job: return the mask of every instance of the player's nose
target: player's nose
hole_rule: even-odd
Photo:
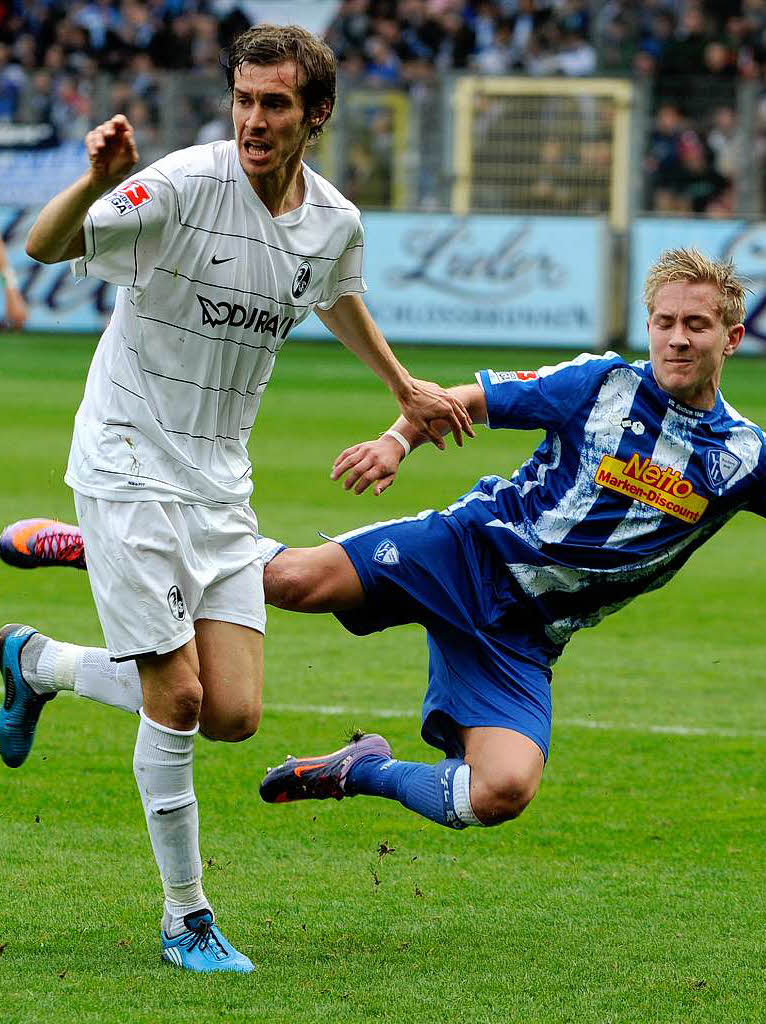
[[[253,131],[263,129],[266,124],[265,112],[263,107],[256,102],[252,107],[246,122],[249,131]]]

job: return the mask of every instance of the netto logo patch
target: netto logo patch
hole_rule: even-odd
[[[635,453],[626,462],[613,456],[603,455],[594,479],[596,483],[663,512],[688,523],[697,523],[708,505],[708,500],[696,493],[691,482],[683,477],[679,471],[654,464],[649,457],[642,457]]]
[[[167,596],[167,600],[171,613],[176,619],[181,620],[185,618],[186,612],[184,599],[179,587],[175,585],[169,589]]]
[[[292,294],[294,298],[298,298],[304,294],[310,283],[312,275],[312,269],[310,264],[306,260],[300,264],[293,279],[292,286]]]
[[[226,325],[246,330],[251,329],[255,333],[263,334],[268,333],[275,338],[286,338],[295,321],[292,317],[281,318],[270,310],[257,307],[247,308],[239,304],[222,301],[218,302],[197,293],[202,315],[202,326],[215,327]]]

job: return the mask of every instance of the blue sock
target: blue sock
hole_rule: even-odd
[[[371,755],[360,759],[349,771],[346,781],[346,789],[349,795],[361,794],[385,797],[396,800],[409,809],[437,823],[453,829],[463,829],[467,825],[456,815],[453,797],[453,783],[456,769],[465,763],[462,759],[446,759],[436,764],[398,761],[379,756]]]

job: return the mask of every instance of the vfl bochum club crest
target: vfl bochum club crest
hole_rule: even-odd
[[[292,286],[292,297],[297,298],[303,295],[308,287],[311,280],[312,272],[311,266],[306,260],[300,264],[293,279]]]
[[[719,488],[727,483],[741,466],[741,460],[731,452],[721,449],[712,449],[707,451],[706,462],[706,467],[709,481],[714,488]]]
[[[379,543],[373,555],[373,560],[381,564],[390,565],[395,565],[399,564],[399,553],[395,544],[390,539],[385,539]]]

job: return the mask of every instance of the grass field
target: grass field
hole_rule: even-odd
[[[256,796],[261,773],[285,754],[333,750],[354,726],[385,732],[399,757],[437,760],[419,738],[418,708],[425,681],[425,646],[419,628],[409,627],[362,640],[348,637],[334,619],[271,612],[266,658],[266,711],[258,738],[239,746],[198,742],[196,766],[206,890],[227,933],[258,967],[250,977],[194,978],[161,966],[158,953],[159,886],[130,766],[137,722],[125,714],[66,696],[46,709],[30,759],[19,772],[0,769],[0,1022],[26,1022],[302,1022],[598,1024],[759,1022],[766,1019],[766,926],[764,896],[766,816],[766,672],[764,668],[764,523],[744,514],[714,539],[664,591],[643,598],[571,643],[555,674],[553,748],[539,796],[517,822],[495,829],[450,833],[382,799],[267,807]],[[532,435],[484,431],[463,451],[420,450],[407,462],[395,487],[380,498],[349,496],[329,480],[329,467],[340,448],[376,433],[392,420],[392,404],[381,387],[341,349],[294,344],[282,354],[254,433],[255,498],[262,530],[294,544],[314,543],[317,528],[329,532],[449,503],[485,472],[509,473],[532,447]],[[62,480],[72,425],[94,339],[0,336],[0,521],[38,513],[72,517],[71,497]],[[21,573],[0,565],[0,620],[26,622],[76,643],[101,644],[85,574],[59,570]],[[458,384],[480,367],[519,368],[551,360],[551,354],[425,348],[400,352],[414,372]],[[766,362],[741,358],[725,371],[726,396],[742,413],[766,423]]]

